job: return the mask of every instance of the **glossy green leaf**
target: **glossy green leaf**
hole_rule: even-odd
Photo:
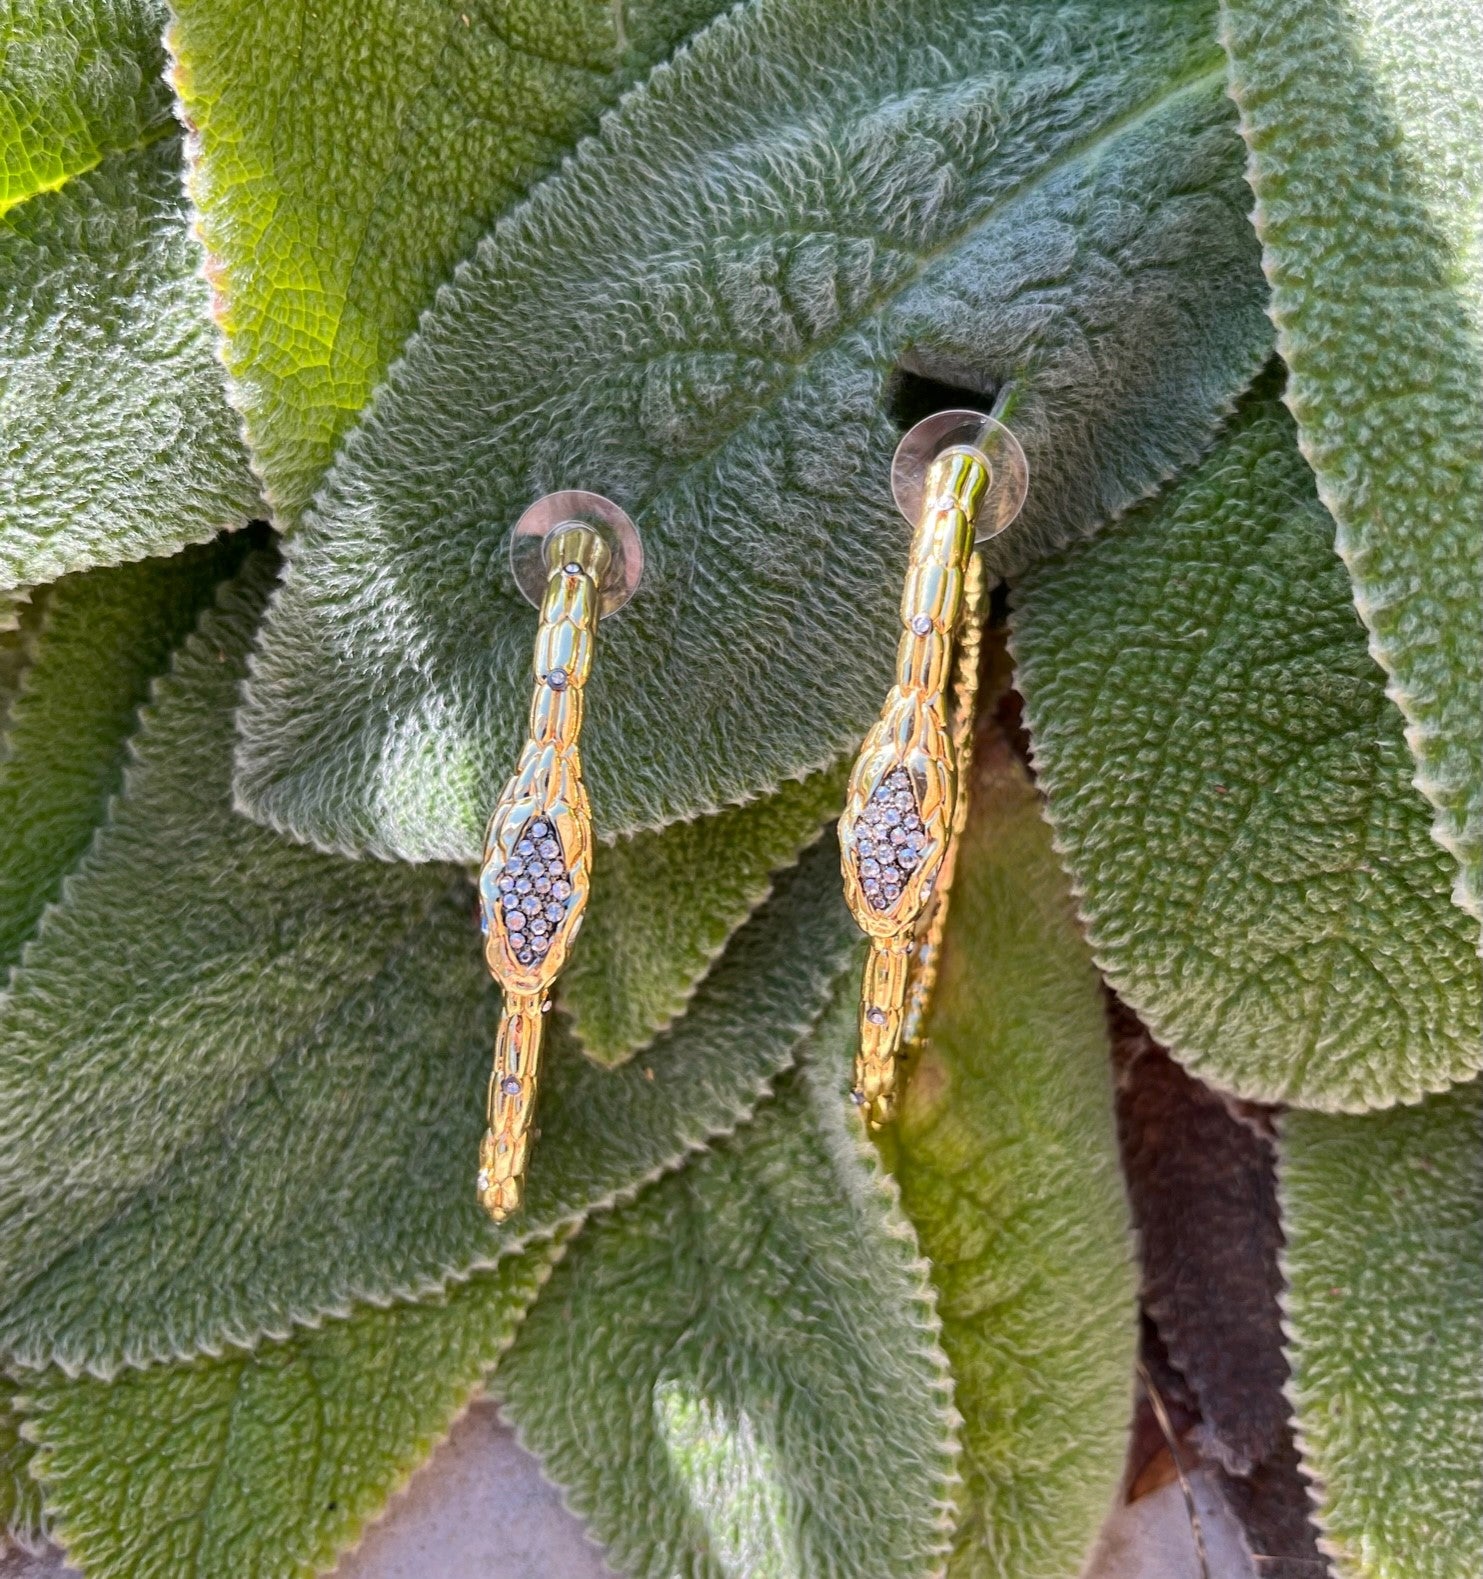
[[[1286,1239],[1286,1321],[1293,1374],[1289,1388],[1305,1470],[1313,1485],[1322,1542],[1340,1579],[1474,1579],[1483,1569],[1483,1170],[1483,1089],[1474,1084],[1410,1107],[1357,1119],[1292,1113],[1282,1123],[1279,1184]]]
[[[514,1424],[623,1573],[636,1578],[905,1579],[938,1571],[947,1532],[955,1414],[925,1267],[892,1188],[867,1150],[844,1098],[854,1038],[853,982],[824,1020],[810,1053],[812,1091],[796,1076],[738,1135],[588,1228],[531,1312],[494,1383]]]
[[[305,1579],[326,1569],[377,1515],[480,1389],[549,1272],[556,1250],[549,1240],[425,1302],[365,1310],[281,1342],[177,1365],[125,1371],[110,1382],[51,1370],[23,1379],[23,1402],[57,1539],[88,1579],[251,1579]]]
[[[288,576],[268,618],[242,713],[237,793],[251,816],[320,846],[415,859],[472,859],[523,726],[533,621],[504,564],[508,527],[535,494],[572,485],[605,491],[633,510],[646,542],[646,581],[623,613],[602,628],[582,751],[599,831],[625,834],[738,802],[835,760],[858,741],[886,690],[908,534],[890,504],[887,472],[897,432],[885,412],[898,366],[986,391],[1016,385],[1006,408],[1029,453],[1035,479],[1023,518],[996,550],[999,569],[1091,529],[1196,455],[1264,357],[1270,334],[1212,7],[1175,0],[985,6],[978,0],[761,0],[728,13],[626,99],[592,140],[499,226],[438,296],[290,545]]]
[[[463,872],[342,861],[282,840],[232,814],[228,791],[232,706],[272,566],[258,558],[157,683],[113,814],[45,916],[0,1010],[0,1348],[30,1363],[106,1370],[120,1362],[180,1358],[269,1334],[355,1303],[421,1295],[654,1176],[745,1117],[820,1012],[853,936],[836,884],[837,851],[823,843],[786,877],[703,982],[686,1016],[636,1063],[614,1072],[594,1067],[554,1016],[526,1212],[497,1232],[476,1206],[473,1180],[498,1000],[482,965],[470,887]]]
[[[160,559],[65,578],[50,589],[27,640],[31,656],[5,724],[5,749],[0,758],[0,971],[14,963],[46,904],[58,896],[63,878],[83,853],[122,779],[126,746],[151,680],[165,667],[172,650],[189,632],[220,579],[230,573],[246,542],[239,536]]]
[[[719,8],[717,0],[397,0],[176,0],[170,39],[176,87],[200,137],[192,163],[192,188],[218,294],[226,357],[256,465],[279,523],[292,526],[322,479],[338,440],[355,419],[441,282],[500,212],[563,158],[625,87]]]
[[[1419,789],[1436,805],[1436,836],[1459,860],[1458,900],[1483,915],[1483,757],[1478,748],[1478,699],[1483,682],[1483,317],[1483,14],[1475,0],[1223,0],[1223,27],[1250,165],[1280,350],[1290,370],[1288,399],[1323,498],[1338,522],[1338,549],[1350,568],[1356,602],[1407,723]]]
[[[1114,1124],[1107,1024],[1100,982],[1081,937],[1034,790],[999,735],[980,740],[970,820],[962,842],[927,1045],[911,1074],[891,1151],[905,1207],[931,1265],[961,1424],[962,1458],[951,1579],[1056,1579],[1080,1569],[1120,1486],[1132,1415],[1137,1283]]]
[[[660,834],[640,834],[600,850],[594,866],[593,898],[577,948],[563,973],[558,996],[586,1053],[602,1063],[620,1063],[648,1044],[679,1017],[732,934],[767,899],[779,870],[793,864],[843,806],[845,769],[822,772],[749,805],[672,827]]]
[[[71,177],[96,166],[107,154],[141,145],[170,121],[170,94],[161,74],[164,7],[156,0],[8,0],[0,27],[0,214],[37,193],[57,189]]]
[[[30,1472],[35,1449],[21,1435],[22,1418],[15,1406],[17,1387],[10,1377],[0,1374],[0,1552],[7,1538],[28,1549],[38,1545],[43,1535],[45,1519],[40,1486]]]
[[[247,521],[257,499],[215,351],[200,248],[191,235],[181,172],[181,149],[163,83],[162,10],[154,4],[114,0],[23,1],[7,11],[0,77],[10,94],[0,116],[0,158],[17,199],[0,221],[0,592],[47,582],[69,572],[167,553]]]
[[[1453,862],[1429,837],[1429,804],[1410,786],[1412,763],[1331,546],[1332,529],[1279,402],[1270,394],[1252,400],[1207,461],[1175,487],[1095,542],[1036,572],[1018,590],[1015,647],[1039,776],[1098,960],[1112,984],[1175,1056],[1200,1076],[1249,1097],[1342,1111],[1389,1105],[1470,1077],[1483,1063],[1476,926],[1450,902]]]

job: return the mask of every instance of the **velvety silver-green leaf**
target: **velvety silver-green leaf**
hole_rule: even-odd
[[[0,226],[0,588],[41,584],[68,572],[163,554],[246,522],[257,498],[214,351],[199,247],[191,236],[181,182],[179,137],[167,133],[132,151],[110,152],[92,168],[11,208]]]
[[[44,1535],[45,1520],[40,1486],[30,1472],[35,1449],[21,1435],[22,1419],[16,1407],[17,1384],[8,1376],[0,1374],[0,1553],[7,1538],[28,1549],[37,1545]]]
[[[1278,1181],[1286,1240],[1286,1323],[1296,1429],[1324,1546],[1340,1579],[1476,1579],[1483,1567],[1483,1090],[1475,1083],[1407,1108],[1357,1119],[1293,1113],[1282,1122]]]
[[[843,805],[845,769],[822,772],[754,803],[669,828],[660,834],[640,834],[600,850],[594,864],[593,895],[581,936],[561,979],[560,1000],[587,1055],[609,1065],[624,1061],[677,1019],[733,933],[766,900],[779,870],[794,863]]]
[[[170,119],[170,99],[160,68],[164,9],[156,0],[8,0],[0,27],[0,214],[36,193],[57,188],[74,175],[93,167],[108,153],[139,145]]]
[[[480,1389],[548,1274],[559,1247],[546,1241],[427,1301],[361,1311],[288,1340],[177,1365],[125,1371],[113,1380],[68,1377],[54,1369],[23,1379],[23,1405],[57,1539],[88,1579],[257,1579],[304,1579],[324,1571],[377,1515]]]
[[[1453,862],[1429,837],[1430,807],[1411,785],[1412,762],[1350,598],[1348,579],[1330,547],[1332,530],[1281,404],[1268,393],[1251,401],[1206,462],[1162,497],[1092,543],[1031,575],[1019,589],[1014,642],[1040,781],[1098,961],[1114,986],[1171,1052],[1201,1077],[1251,1098],[1345,1111],[1384,1106],[1469,1078],[1483,1063],[1476,925],[1450,902]]]
[[[531,1312],[494,1383],[509,1416],[620,1571],[637,1579],[714,1579],[909,1579],[938,1571],[946,1538],[955,1415],[925,1268],[894,1191],[865,1147],[845,1102],[855,1014],[852,990],[831,1009],[813,1045],[815,1092],[795,1076],[744,1131],[585,1230]]]
[[[470,889],[463,872],[343,861],[282,840],[232,814],[228,788],[232,706],[272,566],[257,559],[155,686],[116,807],[26,950],[0,1014],[0,1348],[27,1361],[106,1371],[118,1362],[178,1358],[271,1334],[356,1302],[418,1296],[655,1175],[744,1118],[820,1012],[852,938],[828,843],[809,853],[741,932],[697,992],[687,1015],[631,1066],[608,1073],[590,1063],[554,1016],[526,1212],[496,1231],[476,1205],[473,1181],[498,1001],[482,963]]]
[[[887,689],[908,533],[891,506],[887,475],[896,431],[886,409],[898,365],[985,391],[1015,385],[1005,408],[1029,451],[1034,479],[1023,519],[993,550],[1000,569],[1088,531],[1195,456],[1263,358],[1270,336],[1212,6],[1171,0],[991,6],[978,0],[759,0],[728,13],[626,98],[593,139],[500,225],[439,294],[289,547],[289,573],[266,623],[242,715],[237,793],[251,816],[320,846],[414,859],[472,859],[524,724],[534,619],[505,565],[509,527],[533,496],[553,487],[597,488],[633,510],[645,540],[647,576],[630,606],[602,628],[582,743],[595,820],[607,836],[650,828],[739,801],[833,761],[857,742]]]
[[[1250,165],[1280,350],[1290,370],[1288,397],[1323,498],[1338,522],[1338,548],[1349,568],[1374,655],[1390,675],[1390,693],[1406,717],[1418,786],[1437,809],[1436,834],[1459,860],[1458,900],[1483,915],[1483,754],[1479,747],[1478,698],[1483,689],[1483,240],[1483,11],[1474,0],[1223,0],[1223,27]]]
[[[292,525],[322,479],[335,449],[439,285],[501,211],[565,156],[619,92],[718,9],[719,0],[325,0],[176,0],[170,39],[176,88],[198,134],[191,183],[218,297],[225,352],[255,463],[280,524]]]
[[[951,1579],[1058,1579],[1081,1569],[1121,1482],[1132,1415],[1137,1286],[1113,1112],[1107,1021],[1100,982],[1080,934],[1034,788],[995,733],[980,740],[969,823],[959,853],[944,951],[925,1047],[907,1087],[891,1152],[907,1213],[931,1264],[958,1410],[963,1451]]]
[[[6,738],[0,757],[0,971],[14,963],[45,905],[58,895],[62,880],[86,848],[122,778],[126,743],[152,678],[164,668],[175,645],[187,635],[218,582],[240,558],[245,539],[237,537],[161,558],[65,578],[49,589],[33,629],[27,631],[28,662],[8,717],[0,710]]]

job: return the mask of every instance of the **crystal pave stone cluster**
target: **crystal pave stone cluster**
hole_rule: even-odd
[[[855,852],[861,888],[873,910],[886,912],[895,904],[912,872],[919,866],[927,839],[909,777],[905,769],[897,768],[887,774],[872,795],[856,825]]]
[[[548,952],[565,914],[572,889],[569,870],[553,823],[539,816],[526,827],[511,856],[496,876],[494,897],[513,953],[522,967],[539,963]]]

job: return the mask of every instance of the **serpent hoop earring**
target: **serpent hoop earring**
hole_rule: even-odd
[[[901,1054],[918,1040],[935,978],[957,843],[967,812],[966,790],[986,593],[985,567],[974,546],[1004,531],[1021,510],[1029,482],[1024,450],[1006,426],[976,411],[939,412],[910,429],[897,448],[892,468],[892,494],[915,531],[900,609],[901,627],[895,682],[855,761],[839,832],[846,899],[870,946],[861,990],[860,1039],[852,1098],[872,1128],[880,1128],[896,1114]]]
[[[584,687],[591,670],[597,622],[627,602],[642,576],[642,547],[630,517],[610,500],[579,490],[546,495],[531,506],[517,523],[511,542],[511,563],[517,586],[540,609],[528,740],[489,822],[479,880],[480,917],[487,966],[505,994],[487,1100],[487,1130],[480,1150],[477,1200],[494,1221],[503,1221],[520,1207],[531,1141],[544,1016],[550,1008],[549,993],[581,925],[590,887],[593,840],[578,748]]]

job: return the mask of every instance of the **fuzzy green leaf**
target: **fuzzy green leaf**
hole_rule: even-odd
[[[928,1041],[907,1086],[892,1151],[905,1209],[930,1260],[962,1424],[962,1473],[951,1579],[1057,1579],[1082,1567],[1121,1480],[1132,1413],[1136,1330],[1136,1278],[1114,1126],[1107,1024],[1099,980],[1079,933],[1035,792],[997,734],[980,741],[970,821],[963,837]]]
[[[1040,779],[1098,959],[1113,985],[1171,1052],[1200,1076],[1247,1097],[1341,1111],[1389,1105],[1467,1078],[1480,1068],[1480,975],[1474,924],[1450,902],[1453,862],[1429,837],[1430,807],[1409,783],[1413,765],[1330,544],[1332,529],[1279,402],[1270,394],[1252,400],[1209,458],[1185,480],[1101,538],[1032,575],[1018,591],[1015,648]]]
[[[0,374],[0,591],[47,582],[67,572],[167,553],[246,521],[257,499],[215,354],[200,248],[191,236],[181,180],[181,149],[162,75],[164,9],[154,0],[17,0],[0,27]]]
[[[989,6],[978,0],[763,0],[731,11],[629,96],[564,168],[502,222],[436,299],[289,547],[289,573],[267,621],[242,716],[237,792],[250,815],[320,846],[416,859],[475,859],[486,813],[519,746],[533,622],[504,565],[507,529],[535,493],[575,485],[606,491],[633,510],[646,540],[647,579],[627,609],[603,629],[582,744],[595,818],[604,835],[633,832],[737,802],[835,760],[858,741],[886,690],[908,535],[890,504],[887,473],[896,431],[885,410],[897,365],[986,391],[1013,382],[1008,411],[1029,452],[1035,480],[1023,518],[998,546],[1000,568],[1089,530],[1198,454],[1271,339],[1212,8],[1177,0]]]
[[[362,1311],[284,1341],[179,1365],[126,1371],[111,1381],[47,1371],[24,1379],[22,1402],[57,1539],[89,1579],[252,1579],[302,1579],[325,1570],[380,1511],[467,1405],[512,1338],[560,1250],[548,1240],[425,1302]]]
[[[341,861],[284,841],[233,815],[228,790],[232,706],[272,566],[257,559],[156,685],[116,807],[32,941],[0,1007],[0,1347],[30,1363],[95,1368],[196,1354],[364,1302],[418,1296],[655,1175],[744,1118],[820,1012],[853,937],[826,842],[789,873],[702,983],[687,1015],[634,1065],[608,1073],[585,1059],[560,1023],[553,1023],[526,1212],[497,1232],[477,1208],[472,1184],[498,1000],[481,963],[470,888],[463,872]]]
[[[57,188],[73,176],[96,166],[107,153],[138,146],[170,118],[170,98],[161,74],[164,8],[154,0],[9,0],[0,30],[0,214],[32,195]]]
[[[292,526],[322,479],[332,454],[443,279],[503,209],[564,157],[620,92],[720,7],[716,0],[317,0],[176,0],[170,39],[176,87],[200,138],[193,160],[192,187],[219,297],[226,358],[258,470],[279,523]]]
[[[618,1211],[590,1225],[533,1309],[495,1381],[509,1417],[622,1571],[636,1579],[720,1579],[904,1579],[936,1571],[946,1539],[955,1416],[924,1264],[891,1187],[864,1145],[843,1099],[854,1038],[853,990],[835,1003],[812,1043],[809,1081],[794,1077],[745,1130]]]
[[[1223,0],[1223,28],[1245,137],[1280,349],[1290,371],[1288,399],[1323,498],[1338,522],[1338,547],[1351,572],[1356,602],[1407,723],[1418,787],[1437,807],[1436,836],[1459,860],[1458,900],[1483,915],[1483,757],[1478,744],[1478,698],[1483,686],[1483,382],[1483,11],[1474,0]]]
[[[26,640],[30,659],[5,725],[5,748],[0,757],[0,972],[14,963],[46,903],[56,898],[63,878],[83,853],[122,779],[126,742],[153,677],[164,668],[173,649],[189,632],[220,579],[230,573],[247,542],[239,535],[174,556],[66,578],[51,587]]]
[[[21,203],[0,220],[0,506],[0,588],[40,584],[72,571],[170,552],[247,521],[257,499],[212,343],[199,249],[188,229],[177,136],[165,135],[134,151],[111,153],[92,169]]]
[[[844,805],[844,769],[816,774],[749,805],[671,827],[661,834],[640,834],[600,851],[594,870],[592,903],[582,933],[582,941],[562,975],[561,1002],[586,1053],[604,1064],[622,1063],[677,1019],[733,933],[767,898],[778,870],[794,863]]]
[[[30,1472],[34,1449],[20,1434],[22,1421],[16,1406],[17,1384],[9,1377],[0,1373],[0,1551],[7,1535],[26,1548],[36,1545],[43,1536],[45,1523],[41,1488]]]
[[[1483,1165],[1483,1090],[1476,1083],[1405,1109],[1357,1119],[1293,1113],[1282,1124],[1278,1179],[1286,1239],[1286,1316],[1297,1432],[1325,1546],[1341,1579],[1474,1579],[1483,1569]]]

